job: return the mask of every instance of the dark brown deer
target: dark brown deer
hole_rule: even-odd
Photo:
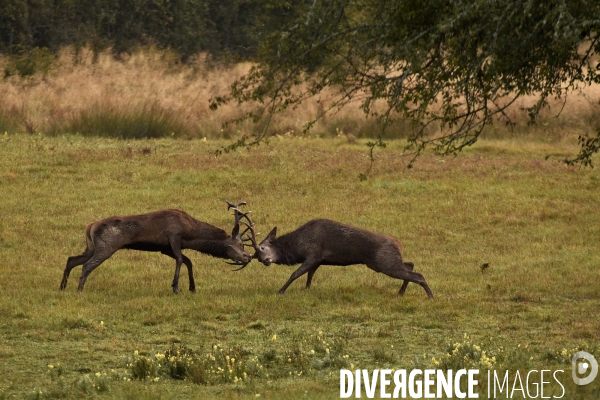
[[[257,246],[254,225],[246,213],[237,212],[248,222],[242,221],[247,227],[243,234],[250,231],[252,243],[255,249],[254,257],[268,267],[271,263],[290,265],[302,263],[300,267],[294,272],[278,293],[283,294],[291,283],[302,275],[307,274],[306,288],[310,287],[314,273],[322,265],[346,266],[356,264],[366,264],[370,269],[404,281],[398,295],[403,295],[409,282],[414,282],[423,287],[430,298],[434,297],[423,275],[413,270],[414,266],[412,262],[403,262],[401,253],[402,247],[398,241],[390,237],[327,219],[314,219],[301,226],[294,231],[276,238],[276,226],[263,241]]]
[[[230,236],[223,230],[207,223],[195,219],[183,211],[175,209],[167,209],[140,215],[115,216],[88,224],[86,230],[86,250],[80,255],[69,257],[64,272],[60,289],[65,290],[70,272],[73,268],[83,264],[78,291],[82,291],[88,275],[103,262],[118,250],[125,249],[159,252],[176,260],[175,273],[172,285],[174,293],[179,292],[178,281],[182,262],[187,267],[189,278],[189,290],[194,293],[195,287],[191,260],[181,253],[181,249],[191,249],[217,257],[233,260],[232,264],[245,266],[253,257],[244,251],[244,245],[239,232],[239,218],[241,214],[238,207],[244,204],[234,205],[228,202],[228,208],[235,207],[235,225]]]

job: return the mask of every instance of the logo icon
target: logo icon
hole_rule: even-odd
[[[592,382],[596,377],[598,373],[598,364],[596,360],[592,355],[588,353],[583,351],[579,351],[573,355],[572,362],[572,377],[575,384],[580,385],[586,385]],[[589,372],[589,376],[582,378],[578,376],[585,375]]]

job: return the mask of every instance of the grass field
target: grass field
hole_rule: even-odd
[[[360,181],[357,176],[368,168],[368,156],[361,140],[276,138],[268,145],[215,158],[214,151],[227,142],[161,139],[136,141],[33,135],[3,135],[0,142],[0,398],[256,398],[339,398],[339,368],[492,368],[500,370],[562,369],[566,398],[597,399],[600,395],[600,379],[585,387],[576,387],[571,380],[570,356],[581,348],[600,358],[600,171],[573,168],[543,156],[577,153],[577,146],[567,141],[546,141],[539,138],[483,140],[457,157],[445,158],[424,155],[411,170],[404,167],[409,160],[401,156],[402,142],[396,140],[379,153],[369,181]],[[432,302],[417,285],[410,285],[404,298],[396,296],[401,283],[361,266],[320,268],[309,291],[304,289],[304,278],[294,283],[283,296],[275,295],[294,269],[286,266],[262,266],[255,261],[238,273],[221,261],[187,250],[195,268],[197,293],[188,293],[186,273],[182,273],[179,296],[170,291],[175,262],[161,255],[121,250],[91,274],[82,293],[75,292],[81,269],[76,267],[64,293],[58,288],[67,257],[83,251],[85,224],[104,217],[145,212],[169,207],[182,208],[195,217],[230,231],[233,219],[223,200],[246,201],[262,238],[275,225],[282,234],[315,217],[326,217],[396,237],[403,243],[405,259],[424,275],[436,297]],[[548,392],[560,397],[561,387],[549,386]],[[482,273],[483,262],[491,265]]]

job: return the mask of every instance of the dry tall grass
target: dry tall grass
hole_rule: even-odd
[[[124,55],[118,61],[108,52],[95,55],[88,48],[76,52],[69,47],[62,51],[48,74],[25,78],[14,76],[2,81],[0,85],[4,100],[0,110],[5,119],[16,121],[22,129],[31,133],[46,132],[77,119],[83,113],[96,110],[108,110],[134,113],[141,109],[163,110],[176,116],[187,131],[186,135],[209,136],[221,136],[221,125],[223,121],[240,115],[239,107],[226,106],[216,112],[209,111],[209,98],[223,94],[234,79],[242,75],[250,67],[245,63],[223,68],[208,68],[206,58],[200,57],[188,65],[180,65],[172,54],[146,49],[130,56]]]
[[[256,127],[249,123],[223,127],[224,122],[237,118],[250,109],[251,105],[228,104],[212,112],[209,107],[209,99],[227,93],[232,82],[250,69],[250,63],[214,66],[204,55],[197,56],[190,63],[182,65],[174,54],[147,47],[131,55],[122,55],[118,61],[108,52],[95,54],[89,49],[64,48],[47,72],[24,78],[14,75],[0,81],[0,90],[3,95],[0,105],[0,131],[60,134],[75,131],[86,134],[87,124],[98,113],[108,114],[109,118],[122,118],[129,115],[144,117],[149,114],[157,114],[171,124],[161,125],[156,129],[172,130],[178,135],[188,137],[230,138],[249,133]],[[595,131],[600,125],[599,86],[594,86],[570,95],[559,117],[554,118],[563,106],[562,99],[553,100],[550,110],[546,110],[535,127],[527,127],[527,118],[523,108],[533,102],[533,98],[523,98],[509,110],[508,115],[518,124],[514,134],[535,133],[556,138],[573,137]],[[357,104],[319,121],[311,131],[314,136],[329,136],[343,134],[359,137],[373,137],[379,133],[376,122],[365,119]],[[272,131],[277,134],[289,132],[300,133],[305,124],[319,114],[323,105],[310,101],[279,116],[271,124]],[[389,137],[402,137],[410,128],[409,124],[398,123],[390,129]],[[511,134],[509,130],[501,123],[485,131],[488,136]],[[3,71],[10,65],[10,59],[0,57],[0,67]],[[104,124],[97,129],[112,130],[114,124]]]

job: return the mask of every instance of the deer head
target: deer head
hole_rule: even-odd
[[[252,260],[252,256],[245,251],[244,244],[239,233],[239,224],[236,224],[233,229],[230,237],[229,237],[222,242],[225,247],[225,257],[233,261],[227,263],[234,265],[246,265]]]
[[[258,259],[262,263],[266,266],[268,266],[277,260],[277,254],[275,249],[271,246],[271,242],[276,239],[277,227],[274,227],[264,240],[262,240],[260,244],[254,246],[255,248],[255,253],[253,257]]]

